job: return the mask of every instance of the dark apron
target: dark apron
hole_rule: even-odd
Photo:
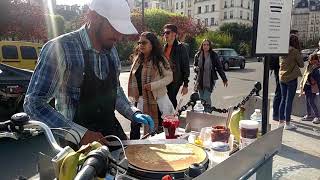
[[[104,136],[109,135],[114,135],[118,137],[123,140],[128,139],[124,132],[120,124],[115,116],[115,107],[117,95],[117,77],[114,62],[113,64],[110,57],[108,54],[109,71],[105,80],[101,80],[95,75],[93,65],[93,61],[89,59],[89,55],[87,51],[84,50],[84,74],[83,80],[80,91],[80,99],[78,107],[76,110],[74,120],[76,123],[83,126],[89,130],[97,132],[101,132]]]

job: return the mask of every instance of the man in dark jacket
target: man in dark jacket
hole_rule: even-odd
[[[178,93],[181,86],[183,85],[183,87],[180,94],[184,95],[188,93],[188,84],[189,80],[188,79],[190,74],[189,63],[189,58],[188,53],[186,49],[183,44],[176,39],[177,33],[177,28],[175,25],[171,24],[166,24],[163,28],[163,34],[164,38],[167,43],[165,44],[164,53],[166,57],[170,64],[171,68],[173,72],[173,82],[171,83],[167,86],[168,94],[169,97],[175,109],[177,105],[177,101],[176,97]]]

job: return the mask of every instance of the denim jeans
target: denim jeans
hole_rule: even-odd
[[[211,92],[207,89],[201,89],[203,90],[199,90],[199,93],[200,99],[205,100],[207,104],[211,105]]]
[[[281,101],[281,91],[279,79],[279,71],[276,71],[275,69],[274,73],[276,84],[275,95],[273,101],[273,120],[277,120],[277,122],[280,118],[279,113],[279,109]]]
[[[280,82],[281,92],[281,101],[279,111],[280,116],[280,120],[285,120],[286,122],[290,122],[291,117],[292,107],[293,100],[295,96],[297,88],[297,79],[294,79],[294,80],[287,82]]]
[[[319,114],[319,112],[316,104],[315,103],[316,94],[314,93],[312,93],[311,87],[310,85],[306,85],[304,89],[305,93],[306,100],[307,114],[308,116],[312,116],[314,114],[315,117],[320,117]]]

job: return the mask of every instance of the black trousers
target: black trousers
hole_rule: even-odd
[[[176,84],[174,83],[170,83],[167,87],[167,92],[168,90],[167,95],[168,93],[169,98],[172,103],[175,109],[177,106],[177,98],[176,98],[179,91],[181,85]]]

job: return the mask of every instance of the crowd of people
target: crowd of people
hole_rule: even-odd
[[[289,51],[288,55],[284,56],[273,56],[271,61],[273,65],[272,69],[274,72],[276,83],[276,87],[275,96],[273,102],[273,120],[278,121],[280,126],[284,126],[288,130],[292,130],[297,128],[296,126],[290,123],[291,119],[292,110],[293,102],[296,92],[298,85],[298,77],[302,77],[300,84],[300,96],[305,95],[306,101],[306,108],[307,110],[306,115],[301,119],[304,121],[311,121],[315,124],[320,124],[320,119],[319,112],[315,100],[316,94],[319,93],[320,83],[320,60],[319,62],[320,53],[319,49],[316,50],[310,55],[308,59],[308,63],[307,67],[302,75],[300,68],[304,68],[304,62],[300,52],[300,46],[299,41],[297,35],[297,31],[291,33],[289,43]],[[320,40],[319,42],[319,47],[320,49]]]

